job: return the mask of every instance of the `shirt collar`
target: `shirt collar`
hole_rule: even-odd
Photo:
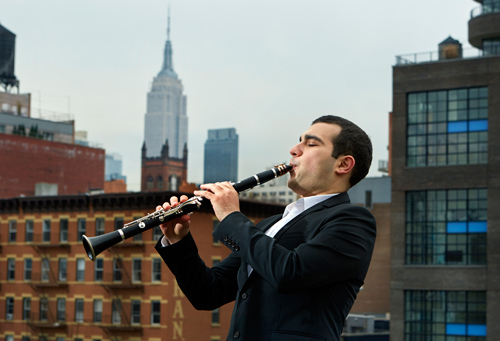
[[[298,199],[297,201],[286,206],[285,210],[283,214],[283,217],[287,216],[292,210],[292,209],[298,213],[295,214],[299,214],[311,207],[330,198],[338,194],[338,193],[334,194],[320,195],[315,196],[305,197]]]

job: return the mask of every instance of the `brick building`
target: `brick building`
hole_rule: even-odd
[[[0,338],[10,341],[46,340],[223,340],[226,336],[232,312],[232,303],[212,312],[195,311],[180,291],[172,275],[153,248],[161,232],[158,228],[152,229],[102,252],[94,263],[88,260],[80,238],[84,234],[90,237],[120,228],[125,223],[145,215],[173,194],[180,193],[159,192],[154,193],[16,198],[0,200],[0,291]],[[209,265],[224,259],[230,251],[220,243],[214,242],[211,232],[218,222],[209,205],[203,205],[200,210],[192,215],[192,231],[202,258]],[[240,209],[256,223],[263,218],[283,211],[283,206],[243,201]]]
[[[168,139],[161,149],[161,155],[158,157],[147,157],[147,150],[146,143],[144,143],[142,148],[141,175],[141,192],[147,192],[172,191],[177,191],[182,184],[187,182],[187,145],[185,144],[182,158],[169,157],[169,150]]]
[[[0,171],[0,198],[8,198],[20,196],[35,196],[36,192],[36,186],[40,183],[54,184],[58,187],[55,194],[66,195],[84,193],[96,188],[104,189],[104,175],[105,153],[104,149],[86,147],[73,144],[50,141],[37,138],[16,135],[0,134],[0,158],[3,162]]]
[[[473,51],[473,55],[463,49],[458,41],[448,38],[439,45],[439,53],[421,55],[399,56],[393,69],[392,162],[391,252],[391,340],[498,340],[500,326],[497,322],[500,316],[500,229],[500,212],[495,208],[500,196],[499,178],[500,158],[497,152],[500,148],[500,0],[483,0],[480,6],[472,11],[469,23],[469,42],[478,49]]]

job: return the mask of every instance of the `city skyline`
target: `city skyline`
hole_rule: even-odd
[[[396,55],[437,50],[437,45],[450,35],[468,48],[467,23],[471,9],[480,5],[468,0],[424,1],[408,4],[390,0],[381,2],[342,3],[317,2],[305,5],[298,2],[244,2],[236,4],[226,1],[215,3],[171,1],[171,38],[175,51],[175,70],[182,78],[189,99],[188,182],[201,183],[203,176],[203,147],[207,130],[234,126],[240,137],[239,177],[243,178],[289,158],[288,152],[314,118],[326,114],[336,114],[352,120],[368,132],[374,143],[374,160],[369,176],[377,176],[377,160],[387,160],[388,130],[388,113],[392,109],[391,78]],[[0,23],[16,35],[16,73],[22,93],[32,92],[32,117],[38,117],[38,108],[73,114],[76,130],[87,130],[90,142],[98,142],[107,152],[123,154],[123,172],[127,177],[129,190],[140,190],[140,156],[144,135],[143,125],[147,93],[150,89],[151,75],[156,74],[162,66],[168,3],[157,1],[120,3],[117,16],[117,1],[72,4],[47,1],[42,4],[34,1],[10,1],[0,1],[1,10]]]

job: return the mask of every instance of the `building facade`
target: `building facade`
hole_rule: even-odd
[[[391,271],[391,340],[455,340],[494,341],[500,334],[500,326],[497,322],[500,316],[500,228],[500,213],[495,208],[499,198],[500,158],[497,153],[500,143],[500,0],[483,0],[481,6],[472,11],[469,23],[469,42],[478,49],[474,57],[466,56],[457,40],[448,39],[441,44],[437,60],[416,61],[399,56],[393,70],[393,104],[391,138],[392,144]]]
[[[142,192],[175,191],[180,190],[180,185],[187,183],[187,158],[188,152],[185,144],[182,158],[174,158],[169,156],[169,145],[167,140],[162,148],[161,154],[157,157],[147,157],[147,151],[146,144],[144,144],[142,149],[141,170],[141,190]]]
[[[226,128],[224,129],[218,129],[208,130],[208,135],[204,149],[204,183],[213,183],[223,181],[238,182],[238,136],[235,128]]]
[[[177,285],[176,281],[153,247],[162,233],[158,227],[137,235],[100,253],[94,262],[90,261],[82,244],[82,236],[95,237],[122,228],[124,224],[144,216],[168,197],[188,193],[161,192],[157,193],[140,193],[18,198],[0,200],[0,339],[8,341],[51,340],[90,340],[94,341],[123,340],[137,341],[144,340],[225,340],[231,319],[232,303],[212,311],[195,311]],[[231,251],[210,235],[218,223],[209,204],[191,215],[191,231],[197,243],[200,257],[210,266],[224,259]],[[251,220],[257,222],[266,217],[283,212],[283,206],[243,201],[240,208]]]
[[[170,27],[170,17],[167,32],[167,39],[164,51],[164,60],[162,69],[154,79],[151,90],[147,96],[147,111],[145,115],[145,143],[147,147],[147,157],[156,157],[160,156],[165,141],[168,140],[169,147],[169,157],[176,158],[182,158],[185,146],[188,139],[188,119],[186,111],[187,102],[186,97],[183,93],[183,86],[181,81],[173,69],[172,54],[172,47],[169,35]]]

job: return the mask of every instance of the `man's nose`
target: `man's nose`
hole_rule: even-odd
[[[291,148],[290,153],[293,156],[298,156],[302,155],[302,151],[300,147],[300,143],[296,145]]]

